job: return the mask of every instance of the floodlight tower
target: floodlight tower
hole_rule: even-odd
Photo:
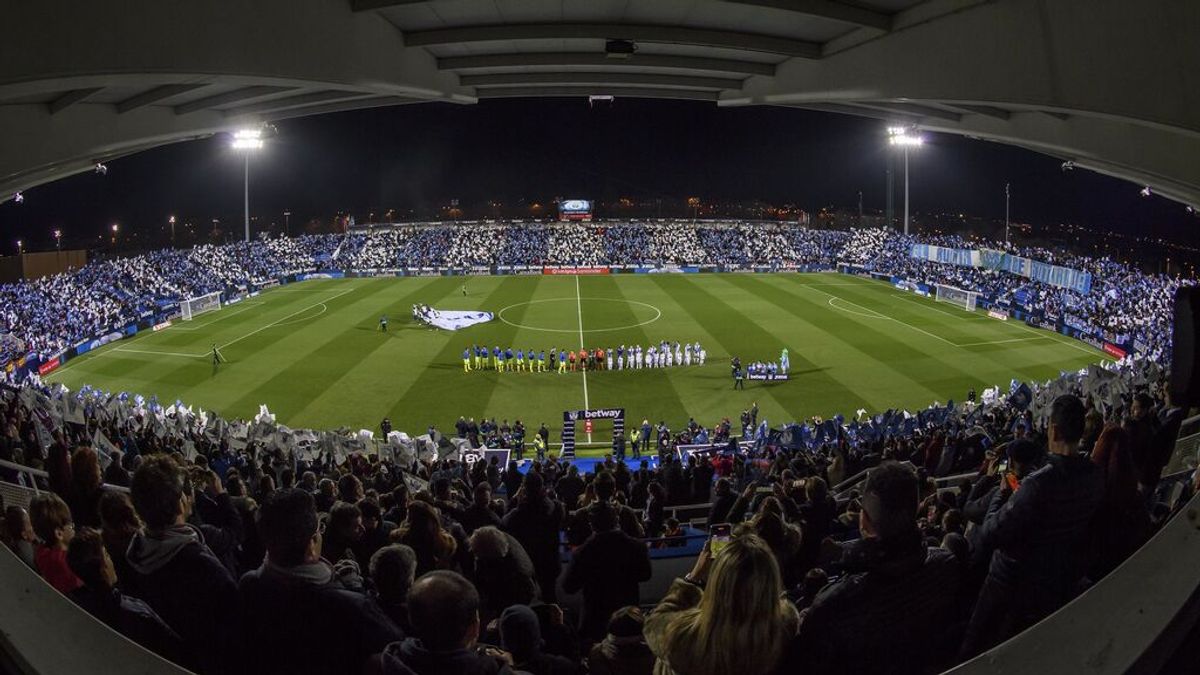
[[[252,152],[264,148],[263,133],[261,129],[243,129],[235,132],[231,145],[233,149],[243,152],[245,164],[244,175],[244,213],[245,241],[250,242],[250,222],[248,192],[249,186],[249,159]]]
[[[909,235],[909,190],[908,157],[910,147],[920,147],[923,143],[923,138],[917,135],[915,126],[906,127],[891,127],[887,129],[889,137],[889,144],[903,149],[904,171],[904,234]]]

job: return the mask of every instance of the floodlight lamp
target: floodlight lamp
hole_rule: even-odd
[[[234,137],[236,139],[259,139],[262,135],[262,129],[249,128],[247,129],[241,129],[235,132]]]
[[[24,202],[24,195],[20,192],[16,192],[13,197],[15,203],[20,204]]]
[[[889,135],[894,136],[903,135],[906,130],[904,127],[888,127],[887,131]]]
[[[919,146],[923,144],[923,138],[919,136],[915,136],[904,134],[893,135],[889,139],[890,145],[909,146]]]

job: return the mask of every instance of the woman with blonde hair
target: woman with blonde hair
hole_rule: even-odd
[[[646,640],[657,659],[655,675],[745,675],[771,672],[778,664],[797,629],[798,615],[793,605],[784,597],[781,574],[771,549],[763,539],[752,533],[736,537],[714,557],[706,543],[691,573],[673,583],[667,595],[645,620]]]

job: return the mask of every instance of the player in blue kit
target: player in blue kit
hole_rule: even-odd
[[[472,351],[471,349],[465,349],[462,353],[462,357],[464,372],[470,372],[471,370],[470,360]]]

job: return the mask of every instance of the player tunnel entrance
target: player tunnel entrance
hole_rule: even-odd
[[[619,432],[623,434],[625,427],[625,409],[599,409],[568,411],[564,411],[563,420],[562,441],[563,445],[562,458],[573,459],[575,455],[577,426],[580,432],[586,433],[590,432],[590,428],[596,421],[612,421],[613,436],[614,440]]]

